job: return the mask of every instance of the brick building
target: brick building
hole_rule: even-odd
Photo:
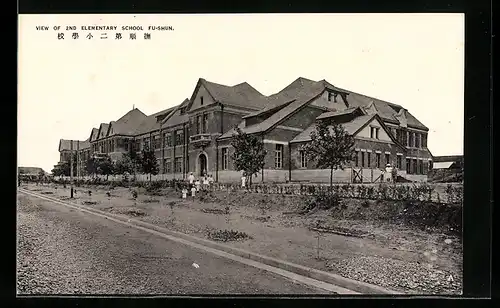
[[[118,120],[100,124],[99,128],[93,128],[88,140],[90,153],[107,153],[114,161],[127,151],[140,151],[146,146],[155,150],[163,179],[185,178],[190,171],[198,175],[209,173],[219,182],[232,182],[240,179],[241,173],[233,169],[231,158],[233,151],[230,142],[235,126],[240,127],[245,133],[258,135],[262,140],[267,151],[264,169],[252,182],[272,182],[301,181],[318,182],[329,181],[329,170],[316,170],[300,150],[301,145],[310,140],[309,135],[318,120],[330,118],[342,124],[355,138],[357,157],[345,170],[336,171],[334,177],[337,182],[376,182],[381,180],[381,174],[387,163],[397,167],[399,175],[413,181],[426,181],[432,156],[427,147],[428,129],[402,106],[390,103],[336,87],[324,80],[317,82],[303,78],[299,78],[276,94],[264,96],[246,82],[233,86],[226,86],[199,79],[191,96],[178,105],[148,116],[134,108]]]
[[[77,140],[73,140],[73,144],[71,146],[72,140],[60,139],[58,150],[60,154],[60,158],[58,163],[54,166],[54,170],[63,168],[64,164],[70,164],[70,160],[72,151],[73,151],[74,158],[77,164],[75,168],[76,171],[75,176],[82,175],[86,175],[86,170],[85,166],[87,159],[91,156],[91,151],[89,139],[82,141]]]

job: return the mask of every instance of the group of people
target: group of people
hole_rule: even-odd
[[[182,198],[186,198],[189,191],[190,193],[191,191],[191,197],[195,197],[196,193],[200,191],[201,190],[207,191],[210,187],[213,184],[214,180],[211,174],[206,174],[206,173],[200,178],[196,179],[192,172],[190,172],[190,174],[187,179],[187,187],[182,188]]]

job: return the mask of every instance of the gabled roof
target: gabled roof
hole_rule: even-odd
[[[98,134],[96,139],[100,139],[100,135],[104,132],[105,137],[106,136],[108,131],[109,125],[108,123],[101,123],[99,127],[99,129]]]
[[[371,115],[363,115],[356,117],[352,120],[340,123],[345,130],[352,136],[354,136],[369,123],[374,119],[377,119],[383,128],[394,143],[398,146],[403,148],[401,144],[392,136],[383,122],[382,118],[377,114]],[[290,143],[311,141],[310,134],[314,131],[316,127],[316,123],[314,123],[307,128],[293,139],[290,142]]]
[[[181,109],[185,107],[189,104],[190,100],[186,98],[181,104],[175,107],[175,108],[168,116],[163,119],[162,124],[163,127],[171,127],[183,124],[184,123],[188,122],[188,117],[186,113],[182,114],[181,113]]]
[[[253,134],[252,133],[264,132],[270,129],[286,119],[301,108],[303,107],[312,100],[318,97],[325,91],[325,87],[323,83],[316,83],[311,86],[307,88],[307,91],[299,91],[292,102],[285,107],[275,113],[268,118],[261,122],[253,125],[242,128],[245,133]],[[220,139],[231,137],[235,132],[234,128],[219,137]]]
[[[90,144],[89,139],[83,141],[73,140],[73,150],[77,151],[75,150],[79,149],[80,150],[90,148]],[[59,150],[60,152],[64,150],[71,150],[71,140],[60,139],[59,146]]]
[[[97,138],[99,130],[98,128],[93,128],[91,132],[91,134],[89,138],[89,141],[93,141]]]
[[[46,173],[42,168],[38,167],[18,167],[18,173],[22,174],[37,175],[41,172]]]
[[[446,156],[434,156],[433,159],[434,162],[461,162],[463,159],[463,155],[448,155]]]
[[[188,108],[192,105],[194,99],[200,87],[204,86],[214,101],[222,104],[242,107],[252,109],[260,109],[265,107],[267,102],[266,97],[246,82],[241,83],[233,86],[228,86],[208,81],[202,78],[200,78],[196,86],[190,101]]]
[[[375,98],[371,97],[348,90],[342,89],[341,90],[349,94],[348,99],[347,99],[350,107],[368,107],[372,102],[379,114],[382,119],[390,122],[399,123],[399,122],[395,116],[401,109],[405,109],[402,106]],[[419,128],[425,130],[429,129],[419,121],[411,114],[406,110],[405,110],[407,121],[407,125],[415,128]]]
[[[358,112],[362,113],[360,114],[365,114],[365,113],[362,108],[358,107],[351,107],[344,110],[336,111],[326,112],[317,117],[318,120],[327,118],[339,116],[341,115],[352,114],[357,111]]]
[[[116,121],[110,122],[110,129],[113,128],[113,134],[126,135],[130,136],[134,135],[137,128],[147,117],[143,112],[136,108],[134,108]]]
[[[355,118],[350,121],[341,124],[344,128],[350,135],[354,135],[367,123],[373,119],[376,115],[364,115]],[[315,130],[316,126],[316,122],[315,122],[294,138],[290,141],[291,143],[296,142],[303,142],[311,140],[310,134]]]
[[[452,161],[447,161],[449,162],[434,162],[432,167],[434,168],[432,169],[447,169],[451,167],[451,166],[456,163]]]

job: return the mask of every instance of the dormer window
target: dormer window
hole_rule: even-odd
[[[184,107],[180,109],[180,113],[182,116],[185,112],[185,107]]]
[[[200,98],[200,105],[203,105],[204,103],[204,99],[202,95]]]
[[[377,127],[371,127],[370,134],[370,138],[375,139],[379,139],[379,128]]]
[[[336,104],[337,100],[337,96],[338,94],[330,92],[328,92],[328,101],[331,102],[333,98],[333,102],[335,102]]]

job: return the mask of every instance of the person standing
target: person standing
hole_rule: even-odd
[[[199,191],[200,189],[201,184],[199,179],[198,179],[195,181],[196,191]]]
[[[204,191],[208,190],[209,180],[208,181],[208,177],[205,173],[203,180],[203,190],[206,190]]]
[[[190,185],[194,185],[193,184],[195,180],[195,176],[194,178],[193,172],[190,172],[190,176],[189,174],[188,179]]]
[[[182,190],[182,198],[185,199],[186,199],[187,195],[187,191],[188,192],[186,188],[184,187]]]
[[[243,176],[241,178],[241,187],[244,188],[246,184],[246,177],[243,173]]]

